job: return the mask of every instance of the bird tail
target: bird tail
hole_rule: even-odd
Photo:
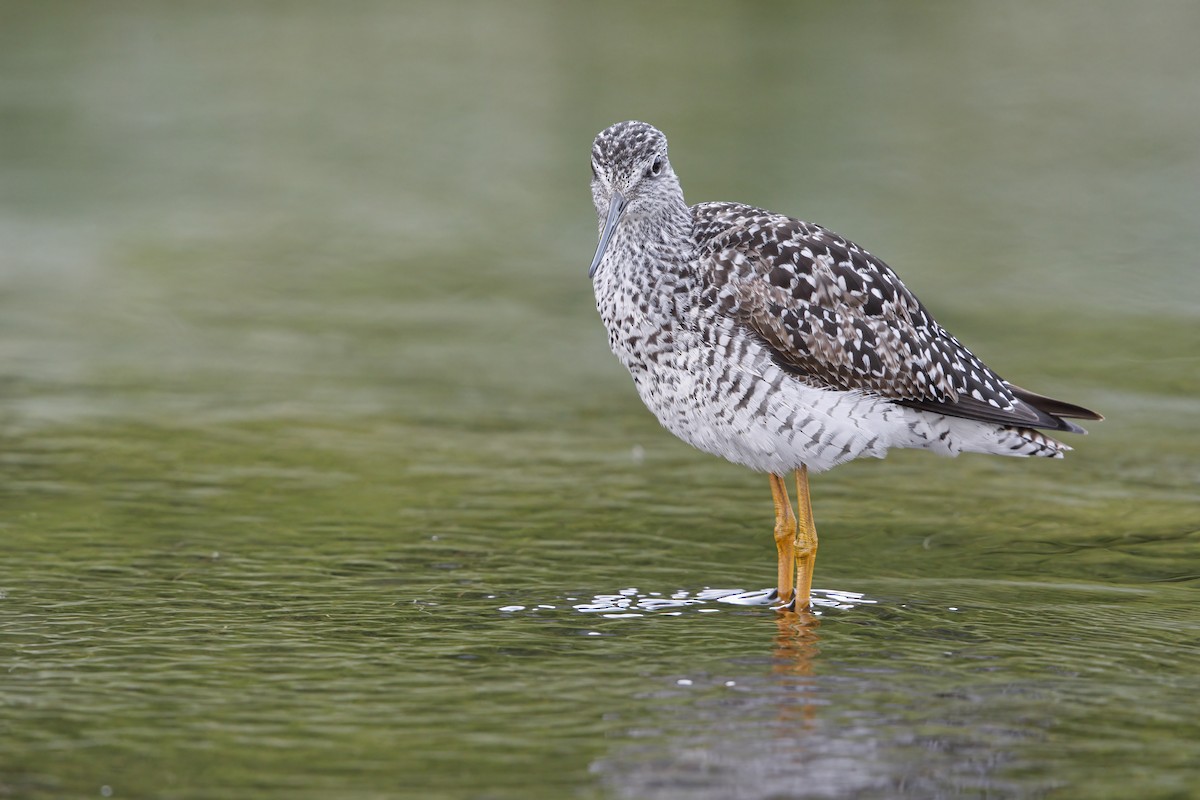
[[[1028,427],[982,424],[977,421],[942,415],[936,416],[930,415],[924,418],[929,427],[921,432],[919,443],[907,445],[921,447],[944,455],[955,456],[963,452],[970,452],[1019,457],[1037,457],[1060,458],[1072,448],[1037,429]]]
[[[1001,449],[994,449],[987,451],[992,453],[1024,457],[1038,457],[1063,458],[1065,452],[1072,450],[1071,447],[1033,428],[1013,427],[1015,428],[1002,428],[996,431],[996,443]],[[1087,433],[1082,428],[1078,432]]]

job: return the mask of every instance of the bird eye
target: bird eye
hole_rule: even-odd
[[[647,172],[647,175],[652,176],[657,176],[661,174],[663,166],[663,160],[660,158],[656,158]]]

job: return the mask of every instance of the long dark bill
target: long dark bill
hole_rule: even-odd
[[[596,251],[588,273],[589,278],[593,277],[602,260],[613,232],[625,207],[625,197],[619,192],[614,191],[605,225],[600,237]]]

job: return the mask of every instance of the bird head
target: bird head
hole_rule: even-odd
[[[592,146],[591,161],[592,176],[591,189],[601,228],[599,243],[589,271],[589,277],[594,275],[603,258],[612,234],[623,220],[652,218],[681,204],[683,200],[681,187],[668,159],[666,137],[661,131],[644,122],[628,121],[610,126],[598,134]]]

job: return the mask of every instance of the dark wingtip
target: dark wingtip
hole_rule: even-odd
[[[1089,432],[1082,427],[1066,419],[1059,417],[1055,417],[1060,423],[1060,427],[1053,429],[1072,433],[1085,435]]]
[[[961,396],[953,402],[936,402],[925,400],[895,400],[900,405],[955,417],[997,423],[1001,425],[1083,434],[1088,433],[1085,429],[1069,420],[1071,418],[1097,420],[1102,419],[1101,415],[1088,409],[1033,393],[1007,383],[1017,402],[1012,408],[1005,410],[968,396]]]
[[[1096,412],[1081,406],[1065,402],[1029,391],[1009,383],[1009,387],[1017,398],[1048,414],[1059,417],[1094,420],[1102,420],[1103,416]]]
[[[1080,434],[1087,434],[1086,429],[1070,421],[1070,419],[1103,420],[1103,416],[1096,412],[1084,407],[1055,399],[1029,391],[1015,385],[1009,384],[1011,390],[1016,398],[1056,421],[1058,425],[1055,429]]]

